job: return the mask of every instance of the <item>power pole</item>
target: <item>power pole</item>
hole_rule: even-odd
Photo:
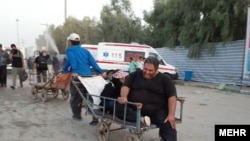
[[[63,22],[66,22],[67,16],[67,0],[65,0],[65,12],[64,10],[65,14],[64,12],[65,16],[65,21]]]
[[[19,19],[16,19],[17,25],[17,46],[19,46]]]

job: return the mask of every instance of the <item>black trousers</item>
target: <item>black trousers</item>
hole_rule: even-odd
[[[82,96],[78,92],[76,88],[72,82],[71,81],[70,87],[70,91],[71,95],[70,104],[74,118],[75,117],[81,118],[82,104],[83,100]],[[80,83],[78,84],[77,85],[77,86],[80,90],[84,97],[87,99],[87,94],[86,96],[87,91],[85,87]],[[92,102],[93,102],[93,101],[92,97],[89,97],[89,101]]]
[[[71,96],[70,100],[70,104],[73,115],[75,117],[81,118],[82,105],[81,105],[83,100],[81,96],[78,92],[76,88],[71,81],[70,88],[70,92]],[[82,93],[85,93],[86,91],[85,87],[81,84],[77,84],[78,87]]]
[[[156,124],[159,128],[159,134],[162,140],[163,141],[177,141],[177,132],[175,128],[174,130],[171,126],[169,122],[165,123],[164,122],[164,121],[168,114],[168,112],[166,109],[162,109],[160,110],[159,110],[153,114],[149,115],[146,116],[149,116],[150,118],[152,123]],[[132,122],[136,122],[136,108],[128,105],[127,108],[126,116],[126,120]],[[121,119],[123,120],[124,116],[124,104],[117,104],[116,111],[116,116]],[[142,116],[145,116],[145,114],[142,113]]]
[[[0,86],[6,86],[7,82],[7,66],[6,65],[2,65],[1,67],[0,65]]]
[[[47,70],[37,70],[37,81],[38,83],[42,82],[46,83],[44,82],[47,82]],[[41,78],[42,78],[42,79],[41,80]]]

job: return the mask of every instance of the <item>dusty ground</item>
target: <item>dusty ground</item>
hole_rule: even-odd
[[[3,141],[60,141],[97,141],[96,130],[95,126],[88,125],[91,120],[91,116],[82,116],[84,117],[83,121],[73,121],[71,118],[71,112],[68,100],[63,100],[60,94],[57,98],[49,97],[47,102],[42,102],[40,98],[34,101],[31,97],[31,87],[26,80],[23,88],[18,88],[14,90],[10,89],[9,87],[11,83],[10,76],[9,77],[8,88],[0,88],[0,140]],[[250,124],[250,113],[249,109],[250,105],[250,95],[246,95],[237,93],[222,91],[215,89],[182,85],[176,85],[178,93],[178,95],[186,98],[184,105],[183,118],[183,122],[177,125],[178,135],[178,141],[214,141],[214,124]],[[147,131],[142,137],[141,141],[148,141],[157,140],[158,134],[158,129]],[[121,140],[128,131],[126,130],[119,130],[110,133],[110,141],[116,141]],[[180,112],[178,108],[177,113]]]

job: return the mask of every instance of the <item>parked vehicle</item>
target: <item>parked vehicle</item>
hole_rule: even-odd
[[[100,67],[109,73],[111,73],[116,69],[121,69],[124,71],[128,71],[129,69],[129,61],[130,57],[134,58],[136,61],[141,56],[145,58],[149,56],[153,56],[157,58],[160,62],[159,71],[167,75],[168,75],[174,80],[178,79],[178,74],[177,70],[174,66],[169,64],[164,60],[162,58],[155,49],[148,45],[143,45],[135,43],[130,44],[122,43],[102,42],[101,41],[98,45],[94,45],[84,44],[81,46],[89,50],[92,55],[93,55],[97,62]]]

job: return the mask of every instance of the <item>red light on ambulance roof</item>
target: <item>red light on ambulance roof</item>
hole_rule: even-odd
[[[150,46],[146,45],[139,45],[131,44],[127,44],[113,43],[106,43],[105,46],[113,46],[126,47],[131,47],[144,48],[150,48]]]

